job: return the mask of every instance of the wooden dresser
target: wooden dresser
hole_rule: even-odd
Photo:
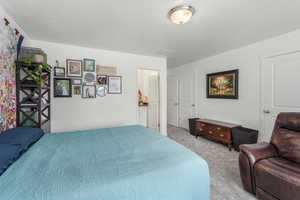
[[[203,136],[209,139],[223,143],[227,145],[229,149],[230,150],[231,150],[233,141],[232,138],[232,129],[236,127],[238,127],[241,125],[234,124],[218,121],[206,119],[200,119],[196,121],[196,137]]]

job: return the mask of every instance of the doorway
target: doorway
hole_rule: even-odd
[[[187,78],[183,79],[177,79],[174,77],[169,77],[168,80],[168,124],[178,127],[186,129],[189,129],[189,126],[188,119],[191,118],[195,117],[196,107],[194,101],[195,97],[194,90],[194,80],[192,79]]]
[[[160,72],[156,70],[140,69],[139,69],[137,73],[138,75],[137,84],[138,82],[138,89],[137,93],[138,101],[137,103],[138,107],[138,122],[139,124],[152,129],[159,132],[160,130]]]
[[[283,54],[268,57],[262,60],[261,77],[261,106],[260,110],[262,123],[261,126],[262,133],[260,139],[260,140],[265,141],[270,141],[274,125],[277,115],[281,112],[300,112],[300,95],[297,89],[300,84],[299,73],[300,75],[300,51],[296,51]]]

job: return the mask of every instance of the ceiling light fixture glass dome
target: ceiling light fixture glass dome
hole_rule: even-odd
[[[169,20],[176,24],[184,24],[186,23],[191,19],[195,12],[195,10],[192,6],[186,5],[180,5],[182,6],[177,6],[171,9],[168,14],[168,18],[171,19]]]

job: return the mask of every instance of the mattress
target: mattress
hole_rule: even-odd
[[[207,163],[199,156],[172,140],[142,126],[124,126],[120,127],[91,130],[48,134],[43,137],[34,145],[0,177],[0,199],[7,200],[210,200],[210,193],[209,172]]]

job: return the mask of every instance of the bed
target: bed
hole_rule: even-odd
[[[173,141],[149,129],[138,126],[122,126],[124,127],[109,128],[85,131],[81,131],[47,134],[32,146],[0,176],[0,199],[11,200],[210,200],[209,171],[206,162],[199,156]]]

